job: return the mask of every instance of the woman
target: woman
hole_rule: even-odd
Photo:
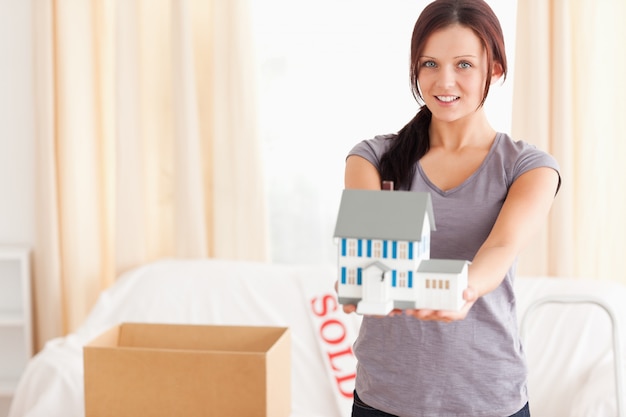
[[[412,38],[410,73],[414,96],[422,105],[416,116],[396,134],[380,136],[358,143],[350,152],[346,162],[345,188],[380,189],[382,180],[392,180],[396,189],[431,192],[437,228],[431,237],[431,258],[471,260],[468,289],[464,292],[465,306],[459,311],[406,310],[383,317],[365,316],[354,349],[358,361],[353,416],[385,416],[420,417],[431,416],[486,417],[529,416],[526,364],[518,333],[513,285],[516,257],[544,224],[560,182],[557,163],[551,156],[522,141],[514,141],[507,134],[496,132],[488,122],[483,107],[490,85],[506,78],[507,66],[502,30],[497,17],[483,0],[436,0],[425,8],[416,22]],[[346,305],[344,311],[353,312],[356,306]]]

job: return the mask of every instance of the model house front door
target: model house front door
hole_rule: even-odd
[[[391,280],[389,271],[382,271],[377,268],[369,268],[365,273],[364,279],[363,298],[367,303],[386,303],[390,298],[390,280]]]

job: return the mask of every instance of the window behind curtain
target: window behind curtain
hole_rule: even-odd
[[[343,172],[346,153],[358,142],[376,135],[395,132],[411,119],[418,108],[411,94],[408,73],[410,39],[415,20],[428,0],[250,0],[257,55],[257,68],[253,69],[258,82],[260,127],[266,171],[272,261],[288,263],[335,263],[337,250],[333,237],[336,216],[343,184]],[[509,76],[503,85],[494,85],[485,106],[495,130],[510,132],[516,0],[489,0],[500,19],[505,33],[509,63]]]

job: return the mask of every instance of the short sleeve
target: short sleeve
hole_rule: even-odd
[[[511,183],[524,173],[535,168],[546,167],[554,169],[557,173],[559,179],[556,192],[560,189],[561,183],[560,167],[555,158],[547,152],[540,150],[533,145],[522,141],[518,141],[513,143],[519,148],[516,153],[517,157],[511,173]]]
[[[370,162],[378,169],[380,168],[380,161],[382,156],[387,150],[391,144],[391,141],[396,135],[380,135],[375,137],[372,139],[364,140],[358,143],[349,151],[348,156],[356,155],[362,157]]]

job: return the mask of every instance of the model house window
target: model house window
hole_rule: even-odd
[[[348,271],[347,283],[351,285],[357,284],[356,283],[356,270],[352,268],[351,267]]]
[[[402,288],[406,288],[407,286],[407,272],[403,271],[398,273],[398,286]]]
[[[349,239],[347,243],[348,243],[348,256],[356,256],[356,246],[357,244],[355,239]]]
[[[408,251],[407,246],[408,248],[408,243],[406,242],[400,242],[398,246],[399,246],[399,253],[398,257],[401,259],[407,259],[408,255]]]
[[[373,257],[377,258],[381,258],[382,256],[382,242],[380,241],[373,241]]]
[[[449,280],[437,279],[439,280],[433,279],[426,279],[425,282],[425,288],[430,289],[444,289],[449,290],[450,288],[450,282]]]

